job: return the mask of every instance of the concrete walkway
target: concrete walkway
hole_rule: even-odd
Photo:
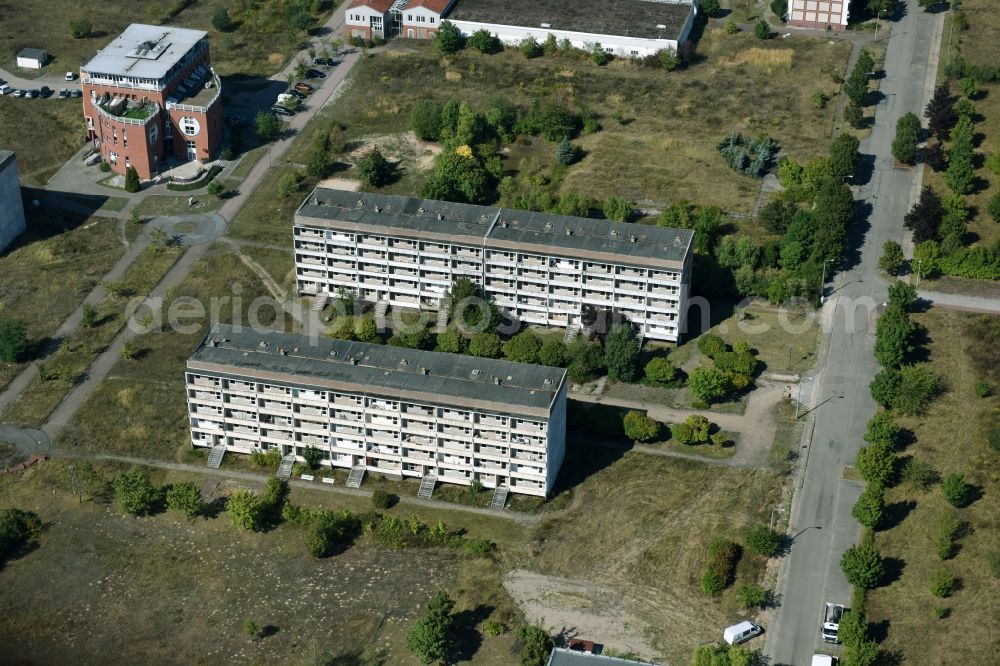
[[[25,78],[13,72],[0,68],[0,79],[6,80],[6,84],[13,88],[28,89],[38,89],[44,85],[56,92],[61,88],[67,88],[68,90],[81,88],[78,76],[78,71],[74,70],[76,77],[73,81],[66,81],[63,75],[48,74],[33,78]],[[53,95],[49,100],[55,100],[61,103],[65,103],[69,100],[60,99]],[[33,99],[35,100],[21,100],[30,104],[45,100]]]
[[[933,306],[964,311],[996,314],[1000,314],[1000,299],[985,297],[926,291],[918,291],[919,297],[930,302]]]

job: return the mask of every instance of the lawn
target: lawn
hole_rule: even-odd
[[[208,31],[213,66],[220,75],[240,74],[269,76],[279,69],[293,53],[301,48],[307,36],[304,32],[279,30],[264,34],[254,31],[249,25],[237,25],[232,31],[223,33],[213,28],[212,17],[219,8],[233,8],[230,0],[202,0],[190,3],[172,2],[138,3],[127,0],[109,0],[98,7],[80,6],[68,0],[49,0],[43,3],[26,3],[15,11],[5,11],[3,33],[0,37],[0,66],[27,78],[44,74],[61,76],[65,71],[75,71],[132,23],[161,24]],[[40,71],[15,69],[15,53],[26,46],[44,48],[50,55],[50,63]],[[81,39],[71,38],[69,20],[88,18],[93,26],[91,36]],[[327,19],[336,2],[321,2],[322,10],[317,16],[318,25]],[[183,8],[171,19],[167,13],[179,7]]]
[[[28,208],[27,213],[27,231],[17,242],[0,255],[0,317],[18,319],[24,322],[30,339],[43,340],[53,335],[59,326],[123,254],[124,248],[118,240],[114,221],[44,208],[38,210]],[[23,366],[0,363],[0,387],[4,386]]]
[[[208,316],[184,320],[184,324],[196,323],[196,331],[183,333],[169,328],[140,336],[135,340],[140,352],[135,360],[120,360],[105,380],[81,407],[61,436],[60,444],[97,451],[133,454],[173,460],[190,448],[184,385],[184,371],[186,360],[208,330]],[[247,308],[256,297],[268,295],[258,277],[224,246],[218,245],[210,249],[181,283],[171,290],[164,306],[164,313],[171,302],[182,297],[191,297],[204,304],[206,313],[210,314],[214,297],[218,298],[219,322],[233,323],[233,305],[231,299],[237,290],[241,299],[240,321],[249,322]],[[261,308],[259,319],[262,325],[269,326],[274,322],[271,308]]]
[[[19,174],[23,184],[37,186],[43,185],[76,151],[83,147],[86,135],[80,103],[75,101],[55,99],[19,99],[9,95],[0,96],[0,146],[16,153]],[[17,12],[4,12],[12,17],[21,14],[20,7]],[[4,34],[10,30],[5,16]],[[43,9],[44,5],[36,4],[36,8]]]
[[[0,623],[0,653],[27,655],[43,664],[82,663],[110,660],[115,663],[319,663],[318,655],[329,652],[337,664],[418,664],[402,648],[404,636],[429,596],[439,589],[449,589],[466,624],[492,612],[516,621],[519,615],[499,586],[498,564],[489,560],[460,557],[450,550],[393,550],[375,547],[363,536],[343,554],[317,561],[305,551],[302,528],[284,525],[268,533],[250,533],[234,528],[226,514],[189,521],[172,512],[139,519],[124,516],[99,501],[78,502],[70,493],[65,462],[48,462],[23,474],[0,478],[0,506],[35,510],[46,524],[37,549],[7,563],[0,605],[7,621]],[[524,535],[511,521],[399,505],[388,513],[446,525],[499,541],[503,553],[517,551]],[[499,666],[511,663],[512,635],[479,638],[477,631],[465,645],[478,649],[473,663]],[[293,489],[289,499],[296,504],[363,511],[371,506],[355,497]],[[272,634],[254,643],[240,629],[247,619],[273,627]],[[207,477],[152,471],[155,483],[192,480],[200,486]],[[222,481],[218,494],[230,493],[238,484]]]
[[[5,409],[2,415],[3,420],[21,424],[40,425],[74,387],[90,365],[115,337],[125,323],[125,309],[129,298],[147,295],[173,265],[182,253],[182,248],[151,246],[127,270],[120,284],[121,292],[119,296],[109,296],[95,308],[95,322],[91,327],[82,326],[70,337],[62,341],[58,350],[46,361],[43,374],[39,374],[18,398]]]
[[[231,222],[227,234],[232,237],[240,239],[291,247],[293,214],[305,199],[308,190],[305,186],[292,196],[282,198],[278,193],[278,183],[283,175],[295,172],[291,167],[277,166],[270,169]]]
[[[367,136],[396,134],[408,130],[410,109],[419,98],[461,99],[480,109],[500,90],[513,101],[526,106],[533,98],[550,98],[576,110],[587,108],[601,116],[602,131],[581,137],[577,142],[585,157],[568,169],[561,190],[582,193],[597,200],[613,193],[659,205],[682,198],[731,210],[747,212],[753,204],[760,182],[731,172],[715,149],[716,142],[734,128],[748,135],[764,131],[779,141],[784,152],[802,160],[825,152],[832,129],[833,104],[818,110],[809,98],[815,89],[832,96],[839,88],[832,77],[843,75],[850,49],[846,43],[802,38],[764,43],[747,34],[730,36],[711,28],[698,43],[699,62],[688,69],[669,73],[619,61],[600,69],[587,60],[553,57],[526,60],[517,50],[486,56],[468,49],[442,59],[427,43],[401,42],[355,65],[350,90],[332,105],[325,124],[319,123],[303,132],[303,147],[313,133],[329,129],[333,121],[342,125],[349,142]],[[534,137],[535,150],[554,153],[555,145]],[[514,155],[504,165],[511,171],[520,167]]]
[[[188,202],[192,195],[147,195],[134,210],[142,217],[148,218],[196,213],[197,214],[208,214],[220,208],[223,202],[220,198],[206,194],[194,196],[195,205],[191,206]]]
[[[996,618],[1000,616],[1000,569],[988,567],[987,554],[1000,558],[1000,504],[995,500],[1000,487],[1000,455],[986,446],[987,429],[1000,427],[997,416],[1000,405],[1000,359],[996,351],[1000,342],[1000,318],[934,310],[913,316],[916,322],[926,328],[930,339],[929,356],[933,369],[944,377],[949,390],[933,403],[926,416],[900,419],[901,425],[913,432],[914,440],[900,455],[925,461],[942,475],[960,471],[975,488],[977,497],[967,508],[955,509],[946,502],[938,485],[923,493],[901,485],[889,490],[885,498],[892,527],[876,533],[876,543],[885,557],[892,558],[896,569],[901,569],[898,579],[869,593],[869,620],[882,628],[881,647],[901,663],[940,664],[985,663],[983,655],[996,653]],[[952,560],[940,561],[935,552],[934,540],[941,520],[952,515],[967,526],[958,542],[960,547]],[[946,570],[961,580],[960,588],[950,598],[938,599],[930,593],[930,578],[936,570]],[[978,380],[992,384],[994,395],[986,399],[976,396],[974,386]],[[951,609],[947,618],[938,620],[932,611],[936,606]]]

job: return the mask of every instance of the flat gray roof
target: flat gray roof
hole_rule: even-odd
[[[502,0],[460,0],[447,17],[451,20],[539,28],[546,24],[546,28],[586,33],[654,39],[676,39],[680,34],[692,9],[692,4],[652,0]]]
[[[648,665],[650,662],[638,661],[629,659],[592,654],[560,648],[554,648],[547,663],[547,666],[625,666]]]
[[[405,197],[317,188],[307,198],[296,213],[296,223],[309,225],[310,221],[347,223],[385,229],[385,233],[397,233],[417,237],[425,237],[431,234],[483,244],[488,247],[532,246],[527,250],[571,256],[599,256],[605,260],[626,262],[630,259],[649,259],[682,265],[690,250],[694,231],[687,230],[516,210]]]
[[[157,26],[141,24],[131,24],[81,69],[92,74],[109,74],[148,79],[160,79],[200,41],[208,34],[204,31],[179,28],[168,26]]]
[[[453,354],[416,350],[385,345],[321,338],[314,340],[301,335],[216,324],[189,359],[189,366],[210,365],[232,367],[234,375],[259,377],[261,373],[287,376],[286,383],[324,385],[328,383],[355,385],[360,392],[390,398],[403,392],[425,394],[424,401],[448,405],[470,400],[494,405],[491,411],[504,412],[508,406],[529,408],[535,413],[549,409],[565,378],[565,369]]]
[[[5,150],[0,149],[0,167],[5,167],[8,161],[13,162],[14,161],[15,153],[11,151]]]
[[[17,53],[17,57],[31,58],[43,61],[47,60],[48,56],[47,52],[45,50],[37,48],[27,47]]]

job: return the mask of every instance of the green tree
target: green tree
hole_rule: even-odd
[[[943,389],[943,383],[941,377],[930,370],[927,363],[907,366],[902,366],[899,371],[900,384],[898,393],[894,397],[892,408],[906,415],[921,415],[930,403]]]
[[[279,178],[277,186],[278,194],[283,198],[288,198],[296,194],[299,190],[300,184],[302,179],[300,174],[296,172],[290,171],[285,173]]]
[[[948,160],[948,166],[944,175],[945,182],[952,191],[957,194],[970,194],[974,188],[975,180],[975,169],[971,151],[953,151]]]
[[[871,589],[878,585],[885,575],[885,568],[883,560],[877,548],[870,544],[853,545],[843,555],[841,559],[841,568],[849,583],[867,589]]]
[[[896,275],[899,271],[905,262],[905,257],[901,245],[895,241],[889,240],[884,243],[883,248],[883,253],[879,261],[879,268],[887,273],[891,275]]]
[[[620,195],[611,195],[605,199],[603,206],[603,213],[606,219],[612,220],[618,222],[626,222],[630,218],[632,210],[629,201]]]
[[[131,193],[140,192],[141,184],[138,174],[135,168],[130,166],[126,168],[124,186],[125,191]]]
[[[745,583],[736,588],[736,598],[741,607],[745,609],[750,610],[763,607],[767,603],[768,597],[767,593],[761,586],[754,584],[747,584]]]
[[[754,25],[754,34],[758,39],[765,40],[771,38],[771,28],[765,19],[758,19]]]
[[[259,111],[255,118],[255,132],[260,140],[265,143],[271,142],[277,139],[281,133],[283,126],[282,121],[275,114],[264,111]]]
[[[118,475],[112,483],[116,504],[121,511],[137,516],[147,515],[154,510],[161,497],[161,493],[151,482],[145,469],[134,468]]]
[[[953,473],[946,476],[942,482],[942,490],[946,500],[953,506],[959,508],[963,507],[968,503],[971,492],[971,488],[965,479],[964,475],[959,473]]]
[[[234,525],[246,530],[259,531],[265,525],[265,514],[266,510],[262,502],[251,491],[245,489],[237,491],[230,496],[226,503],[226,509]]]
[[[619,323],[612,327],[605,340],[605,365],[608,371],[608,378],[614,381],[625,382],[630,382],[634,380],[637,370],[636,366],[640,349],[634,326],[627,323]]]
[[[845,109],[844,117],[851,127],[857,129],[862,127],[865,122],[864,112],[861,106],[853,101],[850,101]]]
[[[441,22],[438,30],[433,39],[433,44],[436,49],[443,54],[448,54],[456,52],[463,48],[463,40],[459,28],[449,21],[446,20]]]
[[[928,131],[942,141],[946,139],[950,130],[955,124],[957,117],[954,108],[955,97],[951,94],[949,83],[945,81],[937,86],[931,99],[925,108],[924,114],[928,121]]]
[[[895,473],[896,456],[891,446],[884,442],[877,442],[859,449],[856,459],[856,468],[864,480],[870,485],[885,486],[892,480]]]
[[[850,645],[846,645],[842,660],[843,666],[874,666],[878,658],[878,644],[873,640],[862,640]]]
[[[987,204],[986,211],[995,222],[1000,223],[1000,190],[992,196]]]
[[[567,351],[565,343],[560,340],[553,338],[548,338],[542,345],[539,351],[539,362],[546,366],[555,367],[561,367],[566,361],[566,357]]]
[[[27,545],[42,532],[42,524],[37,515],[31,512],[12,508],[0,510],[0,564],[2,564],[9,558]]]
[[[742,647],[723,644],[715,644],[711,645],[701,645],[696,649],[691,662],[692,666],[751,666],[754,662],[754,653]]]
[[[442,124],[442,107],[436,100],[426,99],[416,102],[411,112],[410,118],[411,126],[417,138],[426,141],[439,141]]]
[[[329,168],[331,145],[329,134],[325,132],[321,132],[312,145],[306,157],[306,172],[310,177],[319,179],[325,176]]]
[[[501,344],[500,337],[495,333],[490,333],[482,332],[472,336],[469,345],[469,353],[474,356],[489,358],[498,358],[501,353]]]
[[[915,161],[917,154],[917,146],[919,139],[920,123],[916,115],[911,112],[901,117],[897,122],[895,136],[891,148],[893,156],[901,163],[911,164]]]
[[[183,513],[190,518],[199,515],[203,510],[203,505],[199,489],[194,483],[188,482],[174,483],[168,487],[166,494],[166,504],[169,509],[179,511]]]
[[[427,603],[424,615],[417,620],[406,634],[406,648],[424,664],[441,663],[449,663],[456,649],[454,618],[452,614],[454,602],[445,591],[438,591]]]
[[[500,52],[503,48],[502,42],[492,32],[487,29],[480,29],[470,35],[466,42],[468,46],[483,54],[490,54]]]
[[[69,28],[71,36],[75,39],[83,39],[89,37],[91,34],[93,29],[91,21],[88,19],[85,18],[77,20],[71,20],[69,23]]]
[[[688,386],[692,394],[698,401],[709,404],[720,401],[727,396],[731,389],[729,378],[722,372],[714,368],[699,367],[692,370],[688,378]]]
[[[373,343],[379,340],[378,328],[373,314],[367,314],[362,317],[357,325],[357,329],[355,333],[355,339],[361,342]]]
[[[436,339],[436,351],[461,354],[465,352],[465,339],[457,329],[450,328],[437,334]]]
[[[859,523],[874,531],[883,520],[885,507],[884,498],[884,490],[881,486],[874,484],[868,484],[853,507],[852,514]]]
[[[525,57],[530,59],[541,56],[543,52],[543,47],[533,36],[529,36],[521,41],[518,48]]]
[[[957,584],[956,578],[945,570],[937,570],[932,574],[930,586],[930,590],[933,595],[940,598],[945,598],[950,596],[955,589]]]
[[[521,650],[520,657],[522,666],[545,666],[552,652],[554,645],[552,637],[539,625],[526,625],[518,628],[516,634],[521,644]]]
[[[611,56],[600,43],[594,43],[590,51],[590,56],[593,63],[598,66],[605,66],[610,61]]]
[[[213,13],[212,20],[212,24],[215,29],[221,32],[228,32],[232,26],[232,21],[227,9],[224,7],[220,7]]]
[[[212,179],[209,183],[207,187],[207,192],[211,195],[217,197],[221,197],[223,193],[223,185],[216,179]]]
[[[703,0],[699,3],[701,11],[708,17],[715,17],[721,9],[719,0]]]
[[[575,150],[567,137],[564,137],[559,144],[557,149],[555,158],[558,163],[564,165],[569,165],[574,161],[575,155]]]
[[[537,363],[539,359],[539,354],[542,344],[541,340],[530,330],[526,330],[514,336],[502,344],[502,350],[504,357],[512,361],[524,363]]]
[[[835,178],[843,178],[854,174],[859,156],[859,139],[852,134],[841,134],[832,144],[829,151],[831,169]]]
[[[681,64],[681,60],[676,50],[671,48],[665,48],[656,52],[657,59],[661,67],[666,71],[675,71]]]
[[[891,415],[885,412],[879,412],[870,419],[867,424],[864,440],[870,444],[883,444],[895,450],[902,436],[902,429],[895,421]]]
[[[765,525],[758,524],[749,526],[743,530],[743,542],[746,547],[766,557],[772,557],[778,552],[781,546],[783,537],[781,533],[776,531]]]
[[[386,184],[392,173],[393,169],[389,162],[386,160],[377,147],[375,147],[357,162],[357,166],[359,178],[364,186],[375,188],[380,187]]]
[[[626,437],[634,441],[641,442],[651,441],[659,436],[661,429],[660,423],[649,417],[645,413],[635,410],[630,410],[623,415],[623,429]]]
[[[8,363],[17,363],[27,359],[31,347],[31,343],[28,338],[23,321],[12,319],[0,319],[0,359]]]
[[[911,339],[916,330],[915,325],[911,322],[907,313],[902,307],[889,306],[876,321],[876,336],[874,348],[875,357],[883,367],[899,367],[907,356],[913,349]]]
[[[646,383],[656,386],[672,386],[677,380],[677,368],[665,357],[655,357],[648,362],[644,368],[644,372]]]
[[[567,370],[568,378],[575,383],[584,383],[594,380],[600,372],[605,369],[603,350],[599,344],[589,342],[581,337],[578,342],[571,345],[568,351],[569,364]]]

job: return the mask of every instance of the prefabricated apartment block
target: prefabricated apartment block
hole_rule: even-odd
[[[384,301],[396,308],[437,310],[454,281],[464,276],[481,286],[510,315],[526,323],[560,327],[578,327],[584,307],[611,308],[628,317],[646,338],[676,342],[683,327],[690,284],[693,231],[447,202],[317,188],[295,213],[293,228],[298,289],[301,294],[337,294],[342,288],[369,302]]]
[[[0,253],[26,229],[25,215],[23,208],[17,162],[14,152],[0,149]]]
[[[243,453],[272,448],[300,457],[308,446],[321,451],[323,465],[347,468],[362,466],[373,472],[409,477],[436,476],[440,481],[468,485],[477,481],[487,488],[505,484],[512,492],[543,496],[551,491],[564,456],[566,421],[566,374],[564,369],[371,344],[215,325],[187,362],[186,383],[192,445],[199,447],[225,446],[226,450]]]
[[[542,43],[551,35],[559,41],[566,40],[574,47],[589,50],[598,44],[607,52],[621,57],[644,57],[663,49],[676,49],[688,38],[697,14],[697,4],[691,0],[353,0],[346,8],[345,21],[348,35],[370,40],[400,37],[432,40],[443,20],[451,21],[466,37],[479,30],[487,30],[509,46],[515,46],[530,37]]]

